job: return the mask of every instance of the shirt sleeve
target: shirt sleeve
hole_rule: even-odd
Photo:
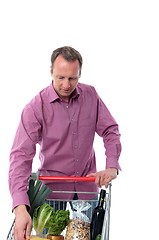
[[[24,109],[22,113],[20,122],[16,132],[15,136],[11,150],[10,156],[9,179],[9,189],[12,197],[13,203],[12,205],[13,209],[17,206],[22,204],[30,206],[30,205],[27,193],[28,185],[28,180],[31,174],[32,168],[32,162],[36,152],[36,145],[39,140],[39,134],[41,127],[40,123],[39,123],[31,106],[32,105],[27,105]]]
[[[116,121],[113,117],[108,109],[99,96],[98,101],[98,110],[97,119],[96,130],[97,134],[103,138],[104,145],[105,149],[106,159],[106,168],[115,168],[119,170],[121,170],[121,168],[119,164],[119,159],[121,152],[122,147],[121,144],[120,139],[121,135],[119,131],[119,127]]]

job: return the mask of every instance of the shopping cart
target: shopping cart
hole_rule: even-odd
[[[66,209],[70,210],[70,214],[71,222],[73,217],[74,211],[77,211],[74,206],[76,206],[76,208],[82,204],[89,204],[89,209],[83,212],[90,221],[91,219],[92,213],[95,206],[97,206],[98,202],[98,196],[96,199],[88,200],[75,200],[69,199],[71,200],[61,198],[55,199],[48,199],[45,201],[54,207],[54,208],[59,209]],[[106,190],[106,197],[104,205],[105,211],[101,237],[101,240],[109,240],[110,221],[110,217],[111,195],[111,184],[112,186],[111,182]],[[82,182],[86,184],[86,183],[95,181],[95,177],[71,177],[51,176],[38,176],[39,180],[43,181],[66,182]],[[83,234],[83,233],[80,235],[85,236],[89,236],[84,238],[82,236],[81,238],[79,234],[76,234],[76,236],[72,236],[68,235],[69,228],[69,224],[63,233],[63,236],[64,234],[66,240],[76,239],[81,240],[89,240],[90,222],[86,223],[86,227],[84,223],[80,224],[78,221],[77,226],[77,233],[81,230],[82,226],[85,230],[82,231],[88,231],[88,233]],[[93,194],[97,196],[98,195],[99,197],[99,192],[85,192],[63,191],[53,191],[53,193],[62,194],[62,195],[67,194]],[[7,236],[7,240],[14,240],[14,228],[15,220],[14,220]],[[77,225],[74,225],[74,229],[75,227]],[[56,204],[56,206],[54,205],[52,204]],[[34,235],[34,231],[33,229],[33,233]],[[63,205],[64,207],[61,206]]]

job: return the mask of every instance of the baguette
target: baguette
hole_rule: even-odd
[[[41,237],[34,235],[33,234],[30,238],[30,240],[47,240],[49,239]]]

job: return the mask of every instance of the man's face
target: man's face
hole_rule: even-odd
[[[53,85],[55,90],[60,97],[65,101],[69,101],[69,97],[76,87],[80,76],[80,68],[78,60],[71,62],[66,61],[60,54],[56,59],[54,63],[53,68],[51,71],[51,75],[53,80]]]

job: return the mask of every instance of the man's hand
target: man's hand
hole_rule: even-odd
[[[105,170],[104,170],[94,173],[88,174],[87,177],[93,177],[97,178],[95,180],[95,182],[99,188],[100,187],[105,186],[107,188],[110,182],[117,177],[117,169],[115,168],[109,168]]]
[[[14,209],[15,216],[16,216],[15,220],[14,233],[14,240],[26,240],[30,239],[31,230],[32,226],[32,220],[27,210],[25,205],[20,205]]]

